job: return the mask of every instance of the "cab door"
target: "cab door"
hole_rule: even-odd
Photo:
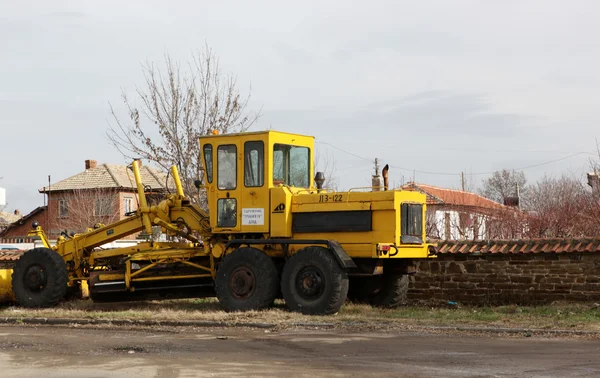
[[[216,146],[216,188],[215,192],[216,206],[216,230],[220,232],[239,232],[240,228],[240,200],[241,188],[243,184],[240,179],[243,167],[242,160],[242,153],[240,150],[240,143],[234,140],[230,140]]]
[[[266,177],[266,144],[264,140],[248,140],[243,143],[243,180],[241,192],[241,226],[243,232],[267,233],[269,229],[269,194]]]

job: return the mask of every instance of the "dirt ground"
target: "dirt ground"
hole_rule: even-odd
[[[418,377],[495,377],[520,376],[531,377],[600,376],[600,362],[597,358],[600,351],[600,340],[589,340],[580,338],[492,337],[454,333],[444,334],[398,331],[391,333],[324,331],[305,329],[279,331],[238,328],[184,328],[142,329],[29,326],[0,325],[0,369],[2,377],[59,377],[72,376],[83,377],[274,377],[395,376]]]

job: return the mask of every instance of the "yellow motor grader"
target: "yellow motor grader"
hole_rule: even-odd
[[[137,160],[131,166],[139,195],[139,207],[131,217],[69,237],[61,236],[53,247],[37,222],[30,233],[41,238],[44,247],[27,251],[15,262],[12,277],[12,290],[19,305],[26,307],[49,307],[55,305],[71,292],[88,289],[91,299],[108,301],[156,295],[194,296],[215,294],[225,311],[257,310],[271,306],[276,298],[282,297],[289,309],[307,314],[331,314],[338,311],[347,297],[380,306],[395,307],[404,301],[408,284],[407,275],[414,272],[417,260],[435,257],[435,247],[425,243],[425,194],[409,191],[387,190],[386,174],[382,187],[357,188],[343,193],[324,189],[324,175],[319,172],[314,176],[314,137],[271,131],[220,135],[216,134],[200,138],[204,172],[202,189],[206,190],[209,212],[194,204],[185,196],[176,167],[170,169],[177,190],[152,207],[147,202]],[[100,249],[102,245],[142,231],[152,236],[154,227],[168,236],[168,241],[151,241],[124,248]]]

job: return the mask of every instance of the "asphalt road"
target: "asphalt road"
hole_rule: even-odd
[[[403,332],[386,334],[317,332],[304,330],[277,332],[241,329],[193,329],[147,330],[102,329],[17,326],[0,326],[0,376],[4,378],[15,377],[249,377],[324,377],[347,376],[466,377],[557,377],[600,376],[600,340],[484,337],[461,334],[430,334]]]

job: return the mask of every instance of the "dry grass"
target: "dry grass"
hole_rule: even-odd
[[[80,300],[65,302],[54,308],[34,310],[10,306],[0,308],[0,317],[49,317],[101,319],[192,320],[227,322],[232,323],[255,322],[266,322],[284,326],[300,323],[326,322],[341,325],[352,323],[358,323],[363,325],[394,326],[428,325],[451,326],[482,326],[515,327],[546,329],[571,329],[600,330],[600,306],[586,304],[556,304],[549,306],[523,307],[515,306],[488,307],[439,306],[412,305],[393,310],[373,308],[369,306],[347,303],[338,314],[331,316],[307,316],[290,312],[280,303],[276,303],[275,308],[263,311],[255,311],[240,313],[228,313],[221,310],[215,299],[185,299],[177,300],[148,301],[115,303],[94,303],[88,300]]]

